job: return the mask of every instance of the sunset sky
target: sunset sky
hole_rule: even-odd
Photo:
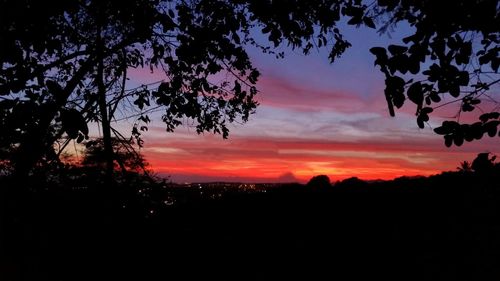
[[[388,179],[405,175],[430,175],[446,170],[454,170],[462,160],[472,160],[478,152],[497,152],[497,139],[486,138],[475,143],[466,143],[461,147],[446,148],[441,136],[435,135],[430,127],[420,130],[417,126],[415,116],[415,106],[408,101],[396,114],[396,118],[389,117],[383,93],[384,85],[383,74],[373,65],[374,57],[368,52],[371,46],[384,46],[396,42],[411,30],[402,26],[397,33],[379,35],[375,31],[364,29],[350,29],[345,36],[354,45],[335,64],[329,64],[325,50],[304,57],[301,53],[287,50],[285,59],[277,60],[272,56],[249,50],[253,61],[262,74],[258,84],[260,105],[248,123],[231,125],[230,138],[225,140],[219,135],[206,134],[198,136],[194,129],[182,126],[174,133],[167,133],[160,121],[153,122],[145,136],[145,146],[142,151],[153,170],[162,175],[169,175],[174,182],[224,181],[265,182],[305,182],[315,175],[326,174],[334,181],[354,176],[364,179]],[[152,74],[147,70],[132,70],[132,83],[143,84],[162,79],[161,73],[156,72]],[[447,117],[453,116],[458,107],[453,106],[431,115],[430,126],[434,127]]]

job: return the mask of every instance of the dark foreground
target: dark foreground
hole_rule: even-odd
[[[500,174],[449,173],[430,178],[408,179],[369,184],[354,180],[345,181],[329,188],[289,185],[264,193],[247,193],[229,192],[217,200],[193,199],[171,206],[161,205],[162,192],[145,199],[135,192],[114,191],[112,197],[98,188],[82,189],[57,188],[42,190],[18,192],[8,188],[9,181],[2,182],[0,245],[0,280],[297,280],[500,280]],[[161,198],[152,203],[147,200]]]

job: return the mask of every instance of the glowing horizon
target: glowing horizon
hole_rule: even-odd
[[[342,58],[329,65],[325,54],[320,53],[305,57],[291,52],[282,61],[250,49],[253,62],[263,72],[258,84],[260,106],[247,124],[231,126],[229,139],[223,140],[221,136],[208,134],[199,135],[187,126],[182,126],[174,133],[166,133],[160,122],[153,122],[144,136],[145,144],[142,152],[154,171],[163,175],[171,175],[174,182],[216,181],[265,182],[305,182],[315,175],[325,174],[334,181],[356,176],[365,180],[388,179],[403,176],[430,175],[449,170],[455,170],[461,161],[471,161],[477,153],[486,151],[496,153],[497,145],[494,139],[486,137],[479,141],[465,144],[461,147],[446,148],[442,137],[433,133],[432,128],[451,116],[454,109],[445,109],[432,115],[429,126],[423,130],[418,129],[415,118],[415,106],[409,103],[396,113],[396,118],[389,117],[383,94],[384,86],[383,76],[373,65],[373,58],[369,51],[372,46],[386,46],[404,35],[391,33],[391,38],[378,36],[374,31],[362,29],[346,33],[353,46]],[[136,84],[144,84],[161,79],[161,75],[145,70],[132,70],[131,75]]]

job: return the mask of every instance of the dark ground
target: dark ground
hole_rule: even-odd
[[[290,280],[500,280],[500,189],[499,172],[488,175],[448,173],[430,178],[400,179],[390,182],[366,183],[349,179],[329,188],[289,185],[264,193],[228,193],[218,200],[196,199],[170,207],[151,209],[142,201],[128,198],[135,196],[123,192],[118,196],[107,196],[97,189],[72,190],[54,189],[23,193],[12,191],[7,180],[2,181],[2,202],[0,280]],[[126,201],[128,208],[119,206]]]

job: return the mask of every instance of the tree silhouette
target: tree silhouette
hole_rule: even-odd
[[[457,170],[461,172],[472,172],[472,168],[471,163],[467,161],[462,161],[464,162],[461,162],[459,167],[457,167]]]
[[[385,94],[390,115],[395,116],[394,107],[401,108],[407,98],[416,105],[416,120],[419,127],[423,129],[432,112],[437,109],[454,103],[459,105],[455,119],[444,121],[441,126],[434,129],[437,134],[444,136],[445,145],[449,147],[453,144],[460,146],[463,142],[480,139],[486,134],[491,137],[497,136],[497,128],[500,123],[500,112],[497,101],[493,95],[497,94],[500,77],[498,73],[500,62],[500,7],[497,0],[419,1],[391,0],[379,0],[372,11],[383,22],[381,32],[401,22],[406,22],[416,29],[413,34],[403,39],[402,45],[391,45],[386,48],[375,47],[370,50],[376,57],[375,64],[379,66],[386,78]],[[482,111],[478,122],[469,124],[459,121],[462,114],[474,111]]]
[[[112,136],[120,137],[110,121],[128,117],[119,110],[132,105],[135,123],[131,133],[138,144],[142,144],[141,135],[150,121],[148,113],[161,110],[167,132],[183,124],[192,124],[198,133],[211,132],[228,136],[228,123],[246,122],[258,104],[254,98],[258,93],[256,85],[260,73],[252,64],[245,48],[250,45],[281,58],[285,55],[277,49],[286,45],[307,55],[314,48],[329,47],[331,63],[350,46],[338,26],[340,21],[357,26],[362,25],[385,32],[401,22],[408,22],[416,29],[414,34],[403,40],[404,45],[391,45],[387,49],[378,47],[370,49],[386,78],[386,97],[390,114],[394,115],[394,107],[401,108],[406,98],[417,104],[417,123],[422,129],[432,110],[453,102],[461,103],[460,113],[476,109],[482,98],[491,98],[491,89],[500,81],[497,76],[500,60],[498,3],[494,0],[429,1],[379,0],[368,5],[358,0],[317,0],[313,1],[281,0],[272,1],[154,0],[119,1],[75,0],[64,1],[7,0],[0,2],[0,132],[0,146],[14,150],[9,160],[19,175],[27,174],[37,163],[44,162],[45,155],[53,155],[54,144],[61,140],[63,149],[69,140],[85,142],[88,137],[88,122],[101,123],[107,172],[111,176],[113,169]],[[444,135],[447,146],[481,138],[485,134],[496,136],[500,115],[498,107],[480,116],[480,121],[469,125],[447,120],[435,132]],[[164,72],[167,78],[155,85],[145,85],[130,89],[128,82],[128,69],[142,67]],[[456,99],[448,102],[443,99],[446,94]]]
[[[185,121],[191,119],[198,133],[207,131],[228,136],[227,124],[235,121],[246,122],[257,106],[255,96],[258,92],[255,85],[260,74],[253,66],[244,47],[252,45],[267,53],[283,57],[273,49],[286,44],[307,54],[315,45],[331,47],[330,58],[331,62],[349,46],[336,26],[343,16],[347,17],[350,24],[365,24],[373,28],[373,21],[363,13],[367,7],[358,1],[315,1],[314,5],[300,1],[214,1],[208,0],[188,1],[150,0],[122,1],[71,0],[61,5],[58,1],[8,0],[0,2],[0,40],[2,44],[0,52],[1,140],[2,147],[13,145],[16,149],[11,161],[19,175],[27,174],[46,151],[51,150],[55,142],[64,138],[84,142],[88,137],[87,122],[101,122],[108,175],[113,171],[112,133],[111,120],[118,119],[115,112],[125,102],[133,103],[137,111],[134,115],[137,122],[131,133],[141,145],[141,131],[146,130],[150,120],[148,114],[154,110],[163,110],[162,120],[170,132]],[[147,66],[152,70],[165,72],[167,78],[156,87],[143,86],[129,91],[127,87],[127,69]],[[257,42],[255,29],[267,36],[268,42],[263,44]],[[15,116],[23,117],[15,121]]]
[[[118,138],[112,138],[113,158],[113,166],[114,170],[121,170],[122,173],[133,172],[147,172],[147,167],[148,165],[143,156],[134,149],[133,145],[130,141],[117,139]],[[81,162],[82,166],[97,168],[104,171],[107,165],[107,161],[105,153],[104,140],[101,138],[100,138],[87,142],[83,158]]]
[[[311,178],[307,184],[308,187],[323,188],[328,188],[332,186],[331,183],[330,179],[328,176],[324,175],[319,175]]]
[[[487,173],[492,171],[495,165],[496,156],[489,157],[491,153],[479,153],[475,159],[473,161],[471,166],[472,170],[473,170],[478,173]]]

